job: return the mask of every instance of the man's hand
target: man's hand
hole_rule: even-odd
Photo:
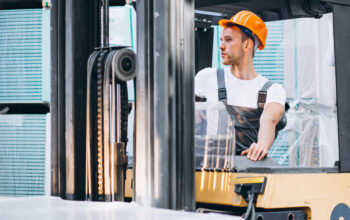
[[[241,153],[241,156],[247,155],[247,158],[253,161],[261,160],[267,155],[268,151],[268,149],[264,147],[260,144],[254,143],[252,143],[249,148]]]

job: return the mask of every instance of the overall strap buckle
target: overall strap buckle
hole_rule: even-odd
[[[227,93],[225,84],[224,69],[217,69],[217,76],[218,92],[218,100],[221,101],[227,100]]]
[[[274,84],[270,81],[267,81],[259,91],[258,93],[258,97],[257,106],[259,111],[263,111],[264,106],[266,102],[267,96],[267,90]]]

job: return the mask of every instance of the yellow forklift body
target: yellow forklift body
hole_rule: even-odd
[[[237,207],[246,207],[247,203],[240,194],[235,193],[235,184],[242,183],[262,182],[262,177],[266,177],[266,184],[264,193],[258,196],[256,204],[256,208],[271,209],[286,209],[301,208],[305,210],[309,219],[320,220],[325,219],[329,219],[333,210],[338,204],[343,203],[350,206],[350,173],[309,173],[277,174],[245,173],[218,172],[196,171],[195,176],[196,202],[201,203],[232,206]],[[132,170],[128,170],[126,184],[126,197],[132,198],[131,180],[132,178]]]

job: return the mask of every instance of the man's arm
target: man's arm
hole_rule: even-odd
[[[263,159],[267,154],[274,141],[275,137],[275,130],[278,123],[284,112],[284,106],[278,103],[273,102],[265,105],[264,109],[260,118],[260,126],[258,135],[258,139],[257,143],[253,143],[247,150],[243,151],[241,155],[247,155],[247,158],[254,161]]]

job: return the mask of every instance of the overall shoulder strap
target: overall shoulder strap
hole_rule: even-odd
[[[225,83],[224,70],[225,69],[217,69],[217,76],[218,92],[218,99],[219,101],[223,101],[227,99],[227,95]]]
[[[273,84],[272,82],[268,80],[259,91],[258,94],[258,103],[257,101],[258,110],[261,110],[262,111],[266,102],[267,95],[267,91]]]

